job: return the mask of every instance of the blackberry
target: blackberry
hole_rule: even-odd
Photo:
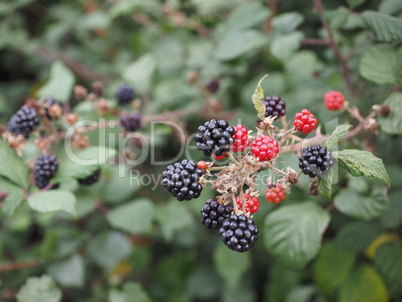
[[[16,135],[22,134],[26,138],[28,138],[29,134],[38,127],[39,123],[39,118],[35,109],[24,105],[13,115],[7,125],[8,130],[13,134]]]
[[[131,87],[126,84],[122,84],[117,90],[115,95],[117,100],[120,104],[127,104],[131,102],[135,97],[135,95],[134,91]]]
[[[163,178],[161,182],[162,186],[166,187],[167,190],[180,201],[186,200],[190,200],[199,197],[203,188],[198,182],[204,172],[201,169],[197,167],[197,163],[192,160],[183,160],[167,167],[167,170],[162,173]]]
[[[52,178],[56,175],[58,168],[59,164],[55,155],[51,155],[43,154],[45,155],[40,155],[37,159],[34,172],[35,182],[38,187],[42,189],[43,188],[47,186]]]
[[[125,114],[121,116],[120,121],[122,127],[128,132],[133,132],[139,130],[141,127],[141,114],[137,113],[138,114],[131,114],[133,115],[127,114]]]
[[[277,96],[272,96],[274,97],[267,96],[264,101],[265,109],[265,117],[274,116],[280,117],[281,116],[285,115],[286,104],[285,103],[281,98]]]
[[[94,183],[98,182],[100,176],[101,170],[99,167],[95,172],[86,178],[82,179],[78,179],[79,184],[87,186],[93,185]]]
[[[231,249],[238,252],[244,252],[250,250],[258,239],[258,235],[259,231],[252,218],[250,218],[243,214],[239,215],[231,214],[229,218],[224,221],[222,226],[219,232],[224,243],[227,246]]]
[[[219,85],[219,81],[216,79],[214,79],[210,81],[206,86],[208,90],[212,93],[214,93],[218,91],[220,86]]]
[[[62,113],[62,105],[54,100],[53,98],[47,97],[44,101],[44,105],[45,113],[46,117],[50,120],[55,120],[58,118],[56,117],[51,115],[49,111],[50,107],[54,106],[52,105],[57,105],[61,108],[60,109]]]
[[[228,218],[233,210],[232,206],[229,205],[225,206],[220,204],[216,201],[212,199],[208,199],[205,204],[201,211],[201,223],[208,229],[216,229],[222,226],[225,219]]]
[[[304,149],[303,150],[303,154],[299,158],[299,162],[300,160],[299,166],[302,170],[304,174],[308,175],[312,178],[316,176],[324,176],[334,164],[334,160],[332,156],[330,151],[328,151],[326,147],[318,145],[311,145]]]
[[[230,151],[230,147],[234,142],[234,137],[235,131],[234,127],[230,126],[227,121],[223,120],[218,120],[212,119],[212,120],[205,122],[205,124],[198,127],[198,132],[194,138],[197,143],[197,149],[202,150],[205,156],[210,156],[214,154],[219,157],[225,152]]]

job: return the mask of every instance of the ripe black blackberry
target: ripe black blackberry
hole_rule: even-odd
[[[128,132],[133,132],[139,130],[141,127],[141,114],[137,113],[138,114],[123,114],[120,119],[121,126]]]
[[[38,127],[39,123],[39,118],[37,113],[35,109],[24,105],[13,115],[7,125],[8,130],[13,134],[16,135],[22,134],[26,139],[30,133]]]
[[[166,187],[167,190],[180,201],[186,200],[190,200],[199,197],[203,188],[201,184],[198,183],[203,173],[201,169],[197,167],[197,163],[192,160],[184,160],[174,164],[167,167],[167,170],[162,173],[163,178],[161,182],[162,186]]]
[[[100,176],[101,170],[99,167],[93,174],[92,174],[86,178],[82,179],[78,179],[79,184],[87,186],[93,185],[94,183],[98,182]]]
[[[117,100],[120,104],[127,104],[134,100],[135,96],[134,90],[129,86],[126,84],[122,84],[117,90],[115,95]]]
[[[226,205],[228,206],[221,205],[216,201],[212,199],[208,199],[205,204],[201,211],[201,223],[208,229],[216,229],[222,226],[225,219],[229,217],[233,209],[231,205]]]
[[[273,96],[273,97],[268,96],[264,99],[265,111],[265,117],[271,116],[275,116],[279,117],[285,115],[286,104],[285,103],[281,98],[277,96]]]
[[[229,126],[228,122],[224,120],[218,120],[212,119],[212,120],[205,122],[205,124],[198,127],[198,132],[194,138],[197,143],[197,149],[202,150],[205,156],[210,156],[214,154],[219,157],[225,152],[230,151],[230,145],[234,144],[234,139],[235,129],[231,126]]]
[[[51,155],[46,154],[42,155],[41,155],[37,158],[34,173],[35,181],[36,185],[40,188],[43,188],[47,186],[52,178],[56,175],[58,168],[59,164],[55,155]]]
[[[224,243],[227,246],[231,249],[238,252],[244,252],[250,250],[258,239],[258,235],[259,231],[252,218],[250,218],[243,214],[239,215],[231,214],[230,217],[225,220],[219,232]]]
[[[206,86],[208,90],[212,93],[214,93],[219,90],[219,81],[216,79],[214,79],[210,81]]]
[[[47,97],[44,101],[44,105],[45,113],[46,117],[50,120],[55,120],[58,118],[56,117],[51,115],[49,111],[50,107],[54,106],[52,105],[57,105],[61,108],[60,109],[62,113],[63,108],[61,104],[57,102],[52,98],[51,97]]]
[[[299,166],[302,170],[304,174],[308,175],[312,178],[316,176],[324,176],[330,169],[334,164],[334,160],[330,151],[328,151],[326,147],[318,145],[311,145],[304,149],[303,150],[303,154],[299,158]]]

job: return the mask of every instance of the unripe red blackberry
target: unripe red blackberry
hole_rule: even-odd
[[[29,134],[39,126],[39,118],[37,113],[35,109],[24,105],[13,115],[7,125],[8,129],[12,134],[17,135],[21,134],[26,138],[28,138]]]
[[[318,175],[319,176],[324,176],[330,169],[334,164],[334,160],[330,151],[328,151],[326,147],[318,145],[311,145],[304,149],[303,150],[303,154],[299,158],[299,166],[302,170],[304,174],[309,175],[309,177],[313,178]]]
[[[117,100],[119,104],[127,104],[134,100],[135,96],[135,92],[134,91],[131,87],[126,84],[122,84],[117,90],[115,95]]]
[[[86,178],[82,179],[78,179],[79,184],[87,186],[93,185],[94,183],[98,182],[100,177],[101,171],[101,169],[99,168],[92,174]]]
[[[317,124],[317,121],[313,114],[308,110],[307,109],[303,109],[299,114],[298,112],[295,116],[294,125],[296,127],[297,131],[299,131],[303,134],[307,134],[312,132]]]
[[[47,186],[52,178],[56,175],[58,168],[59,164],[55,155],[51,155],[45,154],[39,156],[36,161],[34,172],[35,182],[38,187],[42,189],[43,188]]]
[[[141,127],[141,114],[137,113],[138,114],[125,114],[121,116],[120,121],[122,127],[128,132],[134,132],[140,129]]]
[[[244,252],[250,250],[258,239],[258,235],[259,231],[252,218],[250,218],[243,214],[239,215],[231,214],[230,217],[225,220],[219,232],[224,243],[227,246],[231,249],[238,252]]]
[[[324,103],[328,110],[334,111],[339,110],[341,109],[344,103],[345,99],[342,93],[337,91],[330,91],[324,95]]]
[[[233,128],[235,128],[234,140],[235,140],[231,148],[233,152],[244,152],[247,147],[250,146],[250,141],[248,137],[248,129],[242,125],[240,124]]]
[[[203,170],[197,167],[197,163],[192,160],[183,160],[167,167],[167,170],[162,173],[162,178],[161,185],[165,187],[168,191],[180,201],[186,200],[190,200],[199,197],[203,188],[198,182],[203,174]]]
[[[268,136],[263,135],[259,137],[258,137],[252,142],[251,147],[251,153],[261,161],[268,161],[276,157],[279,152],[279,145],[277,141]]]
[[[206,228],[211,229],[216,229],[222,226],[225,219],[229,217],[233,210],[232,206],[228,205],[227,206],[221,205],[216,201],[212,199],[208,199],[205,204],[201,211],[201,222]]]
[[[56,116],[52,116],[49,111],[50,107],[54,106],[52,105],[56,105],[58,106],[61,113],[62,113],[63,109],[62,105],[54,100],[54,99],[50,97],[46,97],[48,98],[45,98],[44,103],[45,114],[48,119],[51,120],[56,120],[57,118]]]
[[[212,119],[212,120],[205,122],[205,124],[198,127],[198,133],[193,137],[197,143],[197,149],[202,150],[205,156],[210,156],[214,154],[219,157],[225,152],[230,151],[230,145],[234,144],[234,139],[235,129],[231,126],[229,126],[228,122],[224,120],[218,120]]]
[[[279,116],[284,116],[286,112],[286,105],[284,101],[279,97],[278,96],[274,96],[272,97],[268,96],[264,99],[265,111],[265,117],[274,116],[281,117]]]
[[[278,204],[286,199],[286,196],[282,189],[281,185],[279,184],[274,184],[276,185],[272,188],[268,188],[266,192],[266,199],[267,199],[269,203],[273,203]]]
[[[260,204],[258,197],[254,196],[255,197],[250,198],[249,194],[245,193],[243,194],[246,202],[246,213],[249,212],[252,214],[257,212],[259,208]],[[236,202],[239,209],[242,210],[242,206],[243,206],[241,195],[240,195],[236,197]]]

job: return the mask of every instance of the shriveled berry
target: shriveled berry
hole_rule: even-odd
[[[251,145],[251,153],[261,161],[268,161],[276,157],[279,152],[279,145],[277,141],[272,138],[268,136],[260,136],[253,141]]]
[[[269,203],[273,203],[278,204],[286,199],[286,196],[285,191],[284,193],[280,184],[275,184],[275,187],[271,188],[268,188],[266,192],[266,199],[267,199]]]
[[[229,217],[233,210],[232,206],[228,205],[227,206],[221,205],[216,201],[212,199],[208,199],[205,204],[201,211],[201,222],[206,228],[211,229],[216,229],[222,226],[224,220]]]
[[[297,131],[299,131],[303,134],[307,134],[312,132],[317,124],[317,121],[313,114],[308,110],[307,109],[303,109],[299,114],[298,112],[295,116],[294,125],[296,127]]]
[[[344,103],[345,99],[342,93],[337,91],[330,91],[324,95],[324,103],[328,110],[335,111],[340,110],[342,107]]]
[[[252,214],[257,212],[259,208],[260,204],[259,200],[256,196],[251,198],[250,198],[249,194],[245,193],[243,194],[246,202],[246,212],[250,212]],[[242,210],[242,205],[243,207],[241,195],[240,195],[236,197],[236,202],[238,206],[238,209]]]
[[[57,102],[52,98],[51,97],[47,97],[44,101],[44,105],[45,113],[46,117],[50,120],[55,120],[58,118],[50,113],[51,110],[49,109],[54,105],[56,105],[60,111],[61,115],[63,111],[63,108],[61,104]]]
[[[250,141],[248,137],[248,129],[242,125],[240,124],[234,127],[235,131],[234,138],[234,142],[232,146],[231,144],[231,150],[234,152],[244,152],[247,147],[250,146]]]

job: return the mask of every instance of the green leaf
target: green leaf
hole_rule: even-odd
[[[26,282],[20,290],[17,295],[17,301],[20,302],[60,302],[62,297],[62,293],[56,285],[52,279],[52,278],[46,275],[39,277],[32,277],[28,278]]]
[[[337,194],[334,198],[334,202],[335,208],[339,210],[343,214],[356,218],[366,220],[370,220],[378,217],[386,210],[388,206],[388,202],[384,195],[362,196],[358,194],[358,193],[350,189],[346,189]]]
[[[399,0],[385,0],[381,2],[379,6],[379,10],[381,13],[390,14],[394,14],[402,10],[402,2]]]
[[[387,45],[378,45],[370,48],[369,51],[364,54],[360,62],[359,71],[362,77],[378,84],[395,84],[398,82],[397,77],[398,69],[397,58],[395,49],[391,48]]]
[[[120,262],[130,255],[133,249],[130,239],[125,235],[119,232],[115,231],[108,231],[110,232],[101,235],[92,240],[88,248],[89,255],[93,258],[95,262],[106,270],[110,271]]]
[[[290,291],[286,297],[285,302],[307,302],[312,301],[317,293],[317,289],[315,286],[307,285],[305,286],[299,286],[292,289]]]
[[[4,200],[4,204],[2,206],[2,210],[8,217],[12,216],[17,208],[25,199],[25,195],[23,189],[18,188],[20,189],[10,192]]]
[[[37,211],[44,213],[58,211],[64,211],[76,216],[75,207],[76,198],[70,191],[52,190],[48,191],[40,191],[28,197],[28,203],[31,208]]]
[[[318,177],[318,192],[320,196],[329,201],[333,200],[332,199],[332,192],[333,176],[331,172],[324,178],[320,177],[319,179]]]
[[[297,12],[287,12],[289,13],[285,13],[277,15],[272,19],[272,28],[275,33],[283,35],[284,34],[288,34],[294,32],[297,27],[302,23],[304,19],[303,15]]]
[[[244,29],[248,29],[261,24],[270,16],[270,12],[262,3],[256,2],[248,2],[250,3],[245,3],[238,5],[234,11],[230,15],[226,22],[228,28],[238,30]]]
[[[380,219],[381,223],[382,226],[387,229],[396,229],[400,226],[402,225],[402,191],[392,192],[389,195],[390,204],[388,209],[384,212]]]
[[[378,116],[377,119],[380,126],[383,131],[390,134],[402,134],[402,93],[398,92],[393,93],[385,100],[384,105],[388,105],[391,109],[390,115],[386,116]]]
[[[349,7],[354,8],[358,7],[362,5],[367,1],[365,0],[348,0],[346,1],[349,6]]]
[[[37,92],[40,97],[51,97],[55,99],[60,102],[66,102],[70,99],[74,84],[75,80],[74,75],[71,70],[66,67],[61,61],[55,61],[52,65],[51,69],[50,78],[46,84]]]
[[[253,30],[246,30],[242,31],[231,31],[224,37],[220,40],[215,51],[215,56],[219,59],[225,61],[232,60],[241,56],[248,52],[259,49],[267,43],[267,37],[257,31]]]
[[[123,78],[128,82],[133,84],[135,89],[143,93],[148,92],[150,88],[152,76],[156,68],[156,62],[154,58],[151,54],[146,54],[141,57],[127,67],[123,74]]]
[[[374,259],[374,265],[383,279],[395,301],[402,301],[402,288],[400,284],[402,276],[402,247],[398,244],[394,242],[388,242],[378,247],[375,252]]]
[[[319,250],[321,243],[321,237],[328,225],[330,218],[329,213],[313,202],[304,202],[299,204],[282,207],[268,215],[265,222],[264,233],[264,242],[270,253],[288,265],[299,268],[303,267],[307,262],[315,257]]]
[[[273,39],[270,48],[272,54],[277,58],[284,62],[300,47],[301,42],[304,37],[303,33],[299,31],[296,31],[285,35],[281,35]]]
[[[349,16],[349,10],[345,7],[341,6],[336,9],[332,10],[326,10],[324,16],[328,21],[329,25],[332,29],[340,29],[346,22]]]
[[[149,234],[152,229],[152,222],[154,214],[153,206],[151,201],[145,198],[141,198],[134,201],[115,208],[107,214],[107,220],[112,227],[116,228],[135,234]]]
[[[402,30],[401,32],[402,24],[402,20],[398,18],[390,16],[389,15],[373,11],[365,11],[362,15],[362,17],[365,22],[367,28],[372,31],[376,39],[376,40],[384,42],[400,41],[402,38]]]
[[[233,251],[224,245],[218,244],[214,252],[213,259],[217,270],[220,276],[224,279],[226,283],[229,288],[233,288],[239,285],[240,280],[243,275],[249,268],[251,264],[250,253],[243,253],[241,254]]]
[[[49,274],[60,284],[65,287],[82,287],[84,284],[84,261],[81,255],[75,255],[70,258],[66,260],[56,263],[52,264],[48,269]]]
[[[347,224],[340,229],[336,236],[335,242],[338,247],[352,250],[357,252],[361,252],[368,248],[373,241],[381,234],[381,231],[377,225],[373,223],[365,222],[360,221]]]
[[[339,301],[342,302],[384,302],[388,301],[388,297],[385,285],[374,269],[368,265],[363,265],[359,268],[352,274],[350,276],[345,284],[345,286],[341,289]]]
[[[353,268],[356,258],[356,254],[348,250],[336,247],[334,243],[327,243],[322,248],[317,259],[314,263],[314,279],[325,295],[330,297],[345,283]]]
[[[8,148],[0,148],[0,176],[7,178],[19,186],[23,188],[28,187],[29,177],[29,170],[27,165],[16,155],[15,151]]]
[[[151,301],[148,295],[139,283],[129,282],[127,282],[124,286],[123,291],[121,291],[113,290],[109,292],[108,302],[129,302],[133,301],[138,302],[151,302]]]
[[[370,152],[366,151],[357,150],[351,149],[344,149],[346,150],[332,152],[334,158],[338,160],[339,164],[349,172],[353,176],[357,177],[361,176],[370,177],[374,177],[384,181],[390,188],[391,182],[388,174],[383,163],[382,159],[378,158]]]
[[[269,278],[266,286],[267,288],[266,301],[273,302],[278,302],[283,301],[289,292],[289,288],[295,288],[301,282],[302,278],[302,270],[291,269],[276,261],[272,263],[269,272]]]
[[[263,102],[264,96],[264,92],[261,86],[262,81],[269,75],[265,75],[260,81],[257,86],[252,96],[252,101],[256,110],[257,110],[257,114],[260,119],[264,119],[265,115],[265,107]]]
[[[343,124],[336,127],[336,128],[331,135],[325,142],[323,145],[329,149],[330,148],[335,144],[339,142],[347,133],[353,126],[349,124]]]

